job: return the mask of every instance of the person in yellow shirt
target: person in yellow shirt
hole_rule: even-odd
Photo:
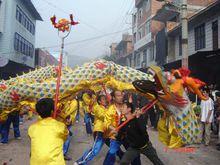
[[[103,165],[113,165],[115,162],[116,153],[119,151],[121,143],[120,142],[116,140],[116,135],[117,133],[116,128],[119,126],[121,117],[121,112],[124,106],[124,93],[121,91],[116,90],[111,93],[112,101],[113,99],[113,104],[110,106],[109,107],[106,113],[104,122],[105,124],[105,133],[104,137],[109,139],[110,143],[109,146],[109,150],[105,158]]]
[[[86,164],[90,161],[96,156],[97,156],[99,152],[100,152],[105,141],[103,137],[104,129],[104,121],[106,110],[107,103],[105,95],[99,95],[97,99],[97,103],[95,103],[92,109],[92,113],[94,114],[94,130],[93,128],[94,134],[94,139],[95,139],[93,144],[92,148],[91,148],[84,153],[82,157],[75,162],[75,164]]]
[[[121,143],[127,151],[129,145],[126,140],[124,140],[122,141],[116,138],[118,131],[117,133],[116,129],[120,124],[121,122],[126,120],[125,116],[123,114],[122,116],[122,111],[126,106],[125,102],[124,101],[124,92],[117,90],[116,90],[112,92],[111,95],[113,102],[111,106],[109,107],[105,116],[105,128],[106,126],[105,135],[106,141],[105,143],[109,146],[109,150],[106,156],[103,164],[106,165],[113,165],[115,162],[116,153],[120,159],[123,157],[124,153],[120,148]],[[133,165],[140,165],[141,163],[140,157],[138,154],[137,157],[130,163]]]
[[[83,102],[84,116],[84,121],[86,128],[86,132],[88,135],[92,135],[92,131],[91,118],[91,108],[93,104],[93,99],[91,94],[89,93],[84,93],[82,97]]]
[[[63,145],[69,133],[66,126],[62,123],[52,118],[51,116],[54,109],[54,103],[53,99],[49,98],[42,98],[37,102],[36,106],[36,110],[42,119],[31,125],[28,130],[28,134],[30,138],[31,142],[31,150],[30,165],[65,165],[65,163],[63,153]]]

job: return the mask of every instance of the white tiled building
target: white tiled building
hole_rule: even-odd
[[[30,0],[1,0],[0,7],[0,56],[6,58],[10,61],[12,61],[19,64],[23,64],[29,67],[34,68],[34,62],[35,38],[36,20],[43,20]]]
[[[133,24],[132,22],[133,27],[132,32],[133,30],[133,41],[134,47],[133,60],[133,64],[132,66],[137,69],[144,68],[150,65],[154,65],[155,63],[155,51],[154,37],[155,35],[162,26],[162,24],[156,21],[152,20],[152,18],[155,14],[157,10],[161,7],[161,3],[160,3],[155,0],[136,0],[135,3],[135,8],[133,14]]]

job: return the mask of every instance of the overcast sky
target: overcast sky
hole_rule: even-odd
[[[83,56],[91,58],[97,57],[102,55],[109,51],[109,46],[112,42],[116,42],[120,41],[122,33],[130,32],[128,30],[123,32],[97,39],[84,42],[76,43],[76,42],[111,33],[117,32],[131,27],[131,14],[134,7],[134,0],[32,0],[32,1],[44,20],[43,22],[37,22],[36,33],[36,47],[46,47],[55,46],[60,44],[60,40],[58,37],[57,32],[52,26],[49,18],[55,14],[59,18],[69,18],[68,13],[73,13],[75,20],[80,22],[80,24],[74,27],[70,35],[66,41],[66,43],[75,43],[65,46],[65,50],[71,55]],[[60,47],[54,47],[52,48],[46,48],[51,51],[58,51]]]

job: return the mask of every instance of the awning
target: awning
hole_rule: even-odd
[[[34,69],[26,65],[18,63],[11,61],[9,61],[7,65],[3,67],[0,67],[0,79],[4,79],[5,80],[9,79],[9,77],[16,77],[16,74],[18,74],[18,75],[23,73],[24,72],[29,72],[29,70],[33,70]]]
[[[180,14],[177,8],[178,7],[176,7],[173,5],[169,3],[170,4],[167,4],[163,5],[163,7],[157,11],[156,15],[151,19],[156,20],[162,22],[166,22],[170,21],[173,22],[171,21],[177,22],[173,20],[175,20],[175,18],[179,17],[179,13]]]
[[[219,56],[220,58],[220,49],[216,49],[218,50],[206,51],[199,51],[196,53],[191,56],[197,57],[204,58],[213,58]]]
[[[219,87],[220,89],[220,78],[219,74],[220,70],[220,49],[216,50],[208,51],[199,51],[189,57],[189,69],[191,70],[191,74],[195,77],[199,78],[200,79],[208,84],[217,84]],[[164,65],[164,69],[165,71],[169,71],[172,69],[177,69],[181,67],[181,60],[177,60],[177,61],[172,62]]]

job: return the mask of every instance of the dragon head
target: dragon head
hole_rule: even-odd
[[[148,70],[149,75],[150,74],[154,76],[155,81],[154,83],[144,80],[138,80],[134,82],[133,83],[134,86],[139,92],[144,93],[150,93],[154,95],[156,97],[162,102],[176,106],[180,107],[184,107],[188,102],[188,98],[186,98],[185,91],[186,88],[191,92],[197,95],[200,99],[205,100],[208,98],[202,93],[201,89],[205,84],[205,83],[197,79],[190,77],[189,76],[190,72],[188,69],[182,68],[175,70],[170,71],[172,72],[162,72],[161,68],[157,66],[151,66]]]

